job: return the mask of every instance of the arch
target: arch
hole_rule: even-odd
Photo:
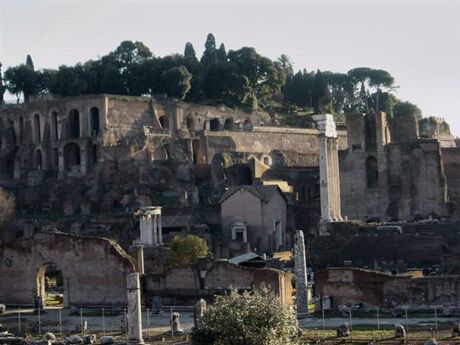
[[[43,166],[42,163],[42,153],[40,149],[37,149],[35,153],[35,167],[37,170],[41,170]]]
[[[366,163],[366,171],[367,187],[370,188],[374,188],[378,187],[378,181],[379,177],[378,170],[378,163],[377,158],[373,156],[369,156],[366,160],[365,165]]]
[[[73,143],[70,143],[64,146],[64,161],[65,169],[68,171],[72,170],[73,165],[74,166],[80,166],[81,163],[80,148],[77,144]]]
[[[48,262],[41,265],[38,269],[36,281],[37,281],[37,296],[41,298],[42,305],[46,307],[47,306],[63,306],[64,302],[64,280],[62,272],[54,262]]]
[[[162,128],[167,129],[169,128],[169,120],[165,115],[159,117],[159,121]]]
[[[90,110],[91,131],[91,136],[98,136],[100,131],[100,124],[99,109],[96,107],[92,107]]]
[[[192,143],[193,157],[193,163],[196,164],[204,164],[205,162],[204,157],[204,153],[201,145],[201,141],[198,139],[193,139]]]
[[[55,111],[54,110],[51,114],[52,122],[52,127],[53,139],[57,141],[58,139],[59,141],[58,128],[58,113]]]
[[[214,118],[210,120],[210,131],[219,131],[220,129],[220,120],[218,118]]]
[[[195,128],[195,123],[194,119],[190,114],[188,117],[187,115],[186,121],[186,125],[188,130],[193,131]]]
[[[252,131],[253,129],[253,125],[251,120],[250,119],[246,119],[243,124],[243,130],[246,131]]]
[[[35,142],[36,143],[40,143],[41,141],[41,137],[40,122],[40,118],[39,114],[35,114],[34,117],[33,122],[34,132],[35,138],[34,136]]]
[[[95,145],[92,145],[91,153],[92,159],[92,164],[96,164],[98,159],[98,153],[97,144],[93,144]]]
[[[24,139],[24,119],[21,115],[21,117],[19,117],[19,143],[22,144]]]
[[[272,165],[272,157],[269,155],[266,154],[262,155],[261,159],[265,165],[270,166]]]
[[[227,118],[224,123],[224,130],[229,130],[229,131],[233,130],[234,124],[234,122],[233,118]]]
[[[79,138],[80,136],[80,116],[78,110],[74,109],[70,111],[69,116],[69,137],[72,138]]]

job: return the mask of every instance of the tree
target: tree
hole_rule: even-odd
[[[202,65],[207,66],[208,66],[217,62],[217,58],[216,43],[214,35],[211,33],[209,33],[206,40],[205,45],[205,49],[202,56],[201,61]]]
[[[10,67],[5,71],[5,75],[6,89],[17,97],[19,102],[20,94],[22,94],[26,103],[29,101],[29,97],[35,93],[37,89],[37,76],[36,72],[26,65],[22,64],[15,67]]]
[[[193,235],[187,235],[185,236],[175,236],[170,243],[168,254],[167,263],[167,267],[176,267],[180,266],[189,265],[195,263],[198,259],[206,257],[209,253],[207,244],[205,240],[200,237]]]
[[[294,73],[293,70],[293,63],[291,59],[288,55],[284,54],[281,54],[279,58],[276,60],[280,63],[283,70],[285,74],[286,78],[292,77]]]
[[[34,70],[34,65],[32,59],[30,55],[27,55],[26,60],[26,66],[32,70],[33,72]]]
[[[217,51],[216,56],[217,54],[217,60],[220,62],[226,62],[227,60],[227,55],[225,46],[222,42],[218,50]]]
[[[245,292],[240,295],[236,290],[232,290],[229,295],[217,296],[214,304],[206,310],[198,326],[192,329],[192,345],[290,345],[299,344],[297,337],[297,319],[294,311],[286,306],[282,305],[279,299],[265,288],[251,292]]]
[[[87,84],[85,78],[85,74],[82,65],[78,64],[72,67],[63,65],[59,67],[58,71],[55,74],[50,83],[50,89],[51,93],[59,95],[64,97],[69,96],[76,96],[81,95],[86,93],[87,89]]]
[[[7,229],[7,228],[14,217],[15,213],[15,201],[14,197],[11,197],[4,189],[0,187],[0,230],[2,230]]]
[[[177,67],[173,67],[169,69],[162,74],[162,78],[165,82],[166,90],[169,96],[174,96],[179,98],[184,99],[191,87],[191,82],[192,76],[185,66],[182,65]]]
[[[184,56],[187,57],[195,58],[196,60],[196,53],[192,44],[193,43],[187,42],[184,49]]]
[[[418,106],[410,102],[406,101],[397,101],[397,102],[394,107],[394,116],[397,117],[404,117],[414,115],[417,119],[421,119],[423,117],[422,112]]]

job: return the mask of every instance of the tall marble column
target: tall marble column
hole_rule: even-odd
[[[158,216],[159,215],[155,214],[151,217],[153,217],[153,229],[152,227],[153,235],[153,245],[157,245],[158,243],[158,231],[157,233],[158,228],[157,223],[157,218]]]
[[[162,217],[161,212],[158,216],[158,241],[159,245],[161,245],[163,244],[162,231]]]
[[[143,245],[150,246],[153,244],[152,239],[152,219],[151,215],[147,214],[142,214],[140,217],[140,241]]]
[[[127,288],[128,306],[127,310],[128,328],[128,339],[127,343],[130,345],[137,345],[144,344],[142,333],[141,301],[140,292],[140,286],[139,273],[131,273],[127,275]]]
[[[319,150],[320,186],[321,220],[322,224],[342,220],[340,202],[340,188],[338,155],[337,136],[335,123],[331,114],[319,114],[312,117],[318,123],[319,137]]]
[[[303,314],[308,313],[308,289],[307,272],[306,259],[305,248],[304,235],[302,230],[296,230],[294,241],[294,262],[295,266],[294,268],[296,292],[296,304],[297,314]]]
[[[139,274],[142,275],[144,274],[144,259],[143,246],[142,244],[138,244],[137,247],[137,257]]]

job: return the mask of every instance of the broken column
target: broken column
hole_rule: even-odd
[[[137,247],[137,254],[138,270],[140,275],[143,275],[144,273],[144,259],[143,246],[142,244],[138,244]]]
[[[342,220],[341,211],[339,167],[338,156],[338,150],[337,135],[335,123],[331,114],[319,114],[312,117],[317,123],[319,132],[320,148],[319,160],[320,176],[321,221],[323,225],[332,222]]]
[[[161,208],[161,207],[150,206],[142,208],[136,213],[140,218],[140,243],[145,246],[161,245],[163,241],[162,240]]]
[[[128,344],[135,345],[144,344],[142,333],[142,324],[141,307],[140,286],[139,273],[131,273],[127,275],[127,285],[128,305],[127,309],[128,329]]]
[[[295,269],[294,273],[295,275],[296,297],[296,304],[297,314],[303,314],[308,313],[308,289],[307,272],[306,259],[305,248],[304,235],[302,230],[297,230],[295,234],[294,243],[294,257]]]

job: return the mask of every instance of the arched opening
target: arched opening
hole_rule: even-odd
[[[229,131],[233,130],[234,124],[234,120],[231,118],[227,118],[224,123],[224,130],[229,130]]]
[[[236,164],[230,167],[232,185],[252,185],[252,172],[249,166],[240,164]]]
[[[243,124],[243,130],[245,131],[249,131],[253,130],[253,125],[251,121],[252,120],[246,119]]]
[[[78,145],[74,143],[68,143],[64,148],[64,157],[65,169],[68,171],[73,170],[71,169],[75,166],[80,166],[81,162],[80,149]]]
[[[91,135],[94,136],[98,136],[100,131],[100,130],[99,109],[96,107],[92,107],[90,110],[91,131]]]
[[[21,144],[23,143],[24,131],[24,119],[21,115],[21,117],[19,117],[19,143]]]
[[[95,144],[96,145],[92,145],[91,155],[92,157],[92,164],[96,164],[97,162],[98,157],[97,156],[97,145]]]
[[[54,140],[58,140],[59,139],[58,132],[58,113],[54,111],[52,113],[52,124],[53,138]]]
[[[376,158],[372,156],[369,156],[366,160],[366,169],[367,187],[370,188],[374,188],[378,187],[378,177],[379,179],[378,172],[378,163]]]
[[[220,129],[220,120],[217,118],[215,118],[210,121],[210,130],[213,131],[219,131]]]
[[[264,164],[269,166],[270,165],[270,161],[269,157],[264,156],[266,157],[263,158],[263,162]]]
[[[69,137],[72,138],[79,138],[80,136],[80,122],[79,113],[76,109],[72,109],[69,115]]]
[[[37,149],[36,152],[36,157],[35,162],[36,160],[36,164],[35,168],[38,170],[41,170],[42,168],[42,155],[41,150]]]
[[[40,143],[41,141],[40,124],[40,118],[38,114],[35,114],[34,119],[34,127],[35,143]]]
[[[160,116],[159,120],[160,124],[163,127],[161,128],[168,129],[169,127],[169,121],[167,117],[165,116]]]
[[[40,266],[38,270],[37,277],[37,297],[42,301],[38,302],[38,303],[45,307],[48,306],[64,306],[64,281],[62,272],[55,263],[47,263]]]
[[[195,127],[194,120],[192,117],[193,116],[188,116],[186,120],[186,123],[188,130],[193,131]]]
[[[193,157],[193,163],[196,164],[205,164],[202,150],[201,143],[199,139],[195,139],[192,141]]]

